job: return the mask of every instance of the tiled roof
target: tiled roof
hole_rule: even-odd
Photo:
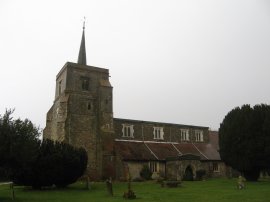
[[[171,143],[167,142],[139,141],[132,141],[115,140],[115,148],[116,152],[120,155],[123,160],[142,160],[140,161],[157,160],[163,161],[167,159],[166,158],[178,156],[180,155],[191,154],[199,156],[201,160],[220,160],[220,157],[215,145],[211,144],[211,140],[209,143]]]
[[[204,159],[204,155],[203,157],[200,153],[192,143],[177,143],[179,144],[174,144],[177,149],[183,154],[191,154],[196,155],[201,157],[201,159]]]
[[[142,160],[140,161],[147,160],[157,160],[156,158],[149,150],[145,145],[143,142],[135,142],[119,141],[115,141],[115,149],[118,154],[125,160]]]
[[[209,131],[209,141],[213,146],[215,148],[218,150],[219,150],[219,136],[217,131]]]
[[[201,155],[200,155],[202,160],[220,160],[220,156],[219,153],[212,144],[208,143],[210,144],[202,143],[198,143],[193,145],[196,146],[201,153]]]
[[[166,143],[168,144],[160,143],[145,143],[158,158],[160,160],[164,160],[168,157],[178,156],[179,155],[178,151],[174,148],[172,144]]]

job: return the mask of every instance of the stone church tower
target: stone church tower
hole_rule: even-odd
[[[46,126],[43,133],[44,137],[54,140],[66,142],[74,146],[85,148],[88,154],[88,164],[87,173],[91,179],[101,179],[107,171],[103,170],[108,167],[108,161],[112,164],[113,144],[113,137],[114,131],[113,122],[112,87],[109,81],[109,70],[107,69],[90,66],[87,65],[86,60],[85,37],[84,32],[85,28],[83,25],[83,30],[79,54],[77,63],[67,62],[56,76],[56,86],[54,103],[47,114]]]

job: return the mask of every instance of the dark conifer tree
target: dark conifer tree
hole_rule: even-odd
[[[4,174],[7,176],[0,176],[0,179],[9,179],[19,185],[31,186],[35,189],[39,189],[50,186],[55,185],[60,187],[64,187],[72,183],[76,182],[77,179],[82,176],[86,168],[88,156],[84,148],[75,148],[72,146],[63,142],[55,142],[51,140],[45,140],[41,142],[39,138],[40,130],[32,124],[32,122],[26,119],[23,122],[20,118],[15,120],[11,117],[13,110],[7,110],[4,116],[0,116],[0,174]]]
[[[243,173],[247,180],[256,181],[258,178],[261,170],[269,169],[270,165],[270,157],[269,159],[270,151],[270,106],[262,104],[263,105],[257,105],[252,108],[248,105],[244,105],[240,108],[238,107],[230,111],[225,117],[219,128],[219,137],[220,152],[221,158],[225,163],[229,165],[233,168]]]

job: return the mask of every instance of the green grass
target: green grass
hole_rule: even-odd
[[[265,202],[270,201],[270,181],[248,182],[246,184],[246,189],[242,190],[236,190],[236,179],[212,179],[205,181],[183,182],[182,186],[177,188],[163,188],[154,182],[136,182],[132,183],[132,188],[138,198],[132,201],[140,202],[177,202],[185,201],[192,202],[260,202]],[[38,191],[33,190],[22,187],[15,187],[15,201],[22,202],[67,202],[111,202],[125,201],[122,197],[127,188],[127,183],[113,183],[114,196],[110,197],[107,192],[105,184],[100,182],[92,184],[91,190],[88,191],[84,188],[86,184],[80,183],[76,183],[65,189],[54,189]],[[0,186],[0,202],[7,202],[11,201],[11,193],[8,186]]]

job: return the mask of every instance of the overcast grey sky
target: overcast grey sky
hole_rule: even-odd
[[[114,117],[206,126],[217,130],[224,117],[232,108],[246,104],[270,103],[270,1],[266,0],[131,0],[98,0],[94,1],[84,0],[64,1],[48,0],[44,1],[28,0],[0,0],[0,55],[1,59],[0,86],[1,97],[0,106],[0,113],[4,114],[5,108],[16,108],[15,117],[28,118],[41,127],[45,127],[46,114],[53,103],[55,87],[55,79],[58,72],[67,61],[76,62],[81,38],[83,17],[86,16],[86,48],[88,65],[110,69],[111,83],[114,88]]]

